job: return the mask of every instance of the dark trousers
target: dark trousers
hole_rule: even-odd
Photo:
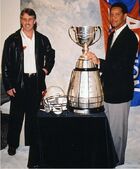
[[[19,146],[20,136],[21,131],[24,117],[25,114],[25,125],[24,129],[25,133],[25,145],[30,145],[31,142],[34,138],[36,134],[37,124],[36,120],[36,116],[38,111],[41,99],[41,93],[38,89],[36,76],[33,76],[29,77],[26,75],[25,74],[24,81],[24,87],[21,89],[16,89],[16,96],[11,98],[10,113],[8,129],[8,136],[7,141],[8,145],[16,148]]]

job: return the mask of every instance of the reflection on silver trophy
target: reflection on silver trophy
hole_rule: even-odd
[[[90,46],[94,44],[100,39],[101,35],[101,28],[98,26],[92,27],[94,26],[85,26],[77,27],[71,26],[68,31],[69,35],[73,42],[77,44],[82,47],[82,54],[77,61],[75,69],[72,72],[69,86],[67,94],[67,108],[75,112],[76,113],[87,114],[95,112],[99,112],[103,111],[103,92],[101,83],[100,78],[98,67],[91,62],[93,61],[88,60],[86,53],[88,52]]]

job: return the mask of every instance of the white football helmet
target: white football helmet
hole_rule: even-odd
[[[61,114],[63,110],[66,110],[67,100],[67,98],[62,88],[61,88],[57,86],[50,86],[49,88],[48,86],[47,92],[44,97],[43,100],[43,105],[46,112],[48,112],[52,111],[56,114]]]

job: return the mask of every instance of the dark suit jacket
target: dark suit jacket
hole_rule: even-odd
[[[104,100],[109,103],[119,103],[126,102],[132,99],[133,95],[134,86],[133,75],[133,70],[134,62],[136,57],[136,53],[138,48],[138,41],[133,31],[130,30],[128,26],[126,26],[119,35],[114,43],[112,47],[110,47],[112,39],[113,34],[110,34],[109,38],[108,39],[108,43],[106,55],[106,59],[105,61],[101,60],[101,67],[102,77],[104,96]]]
[[[24,87],[23,75],[24,71],[24,64],[23,66],[24,60],[24,49],[22,43],[22,39],[20,33],[20,29],[13,34],[8,37],[5,41],[3,52],[2,63],[2,76],[4,84],[6,91],[12,88],[14,88],[19,89]],[[35,57],[37,72],[37,78],[38,90],[41,91],[45,90],[46,87],[45,82],[45,74],[42,68],[46,68],[48,72],[48,74],[50,73],[54,65],[55,52],[52,48],[48,38],[45,36],[36,31],[35,32]]]

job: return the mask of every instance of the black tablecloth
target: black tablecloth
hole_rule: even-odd
[[[96,168],[112,168],[116,166],[118,160],[112,139],[108,122],[107,118],[104,112],[91,114],[92,115],[81,115],[75,114],[71,112],[66,111],[60,116],[45,112],[41,111],[40,110],[38,118],[38,138],[34,141],[30,147],[29,156],[28,166],[33,167],[34,165],[38,165],[43,168],[85,168],[89,167]]]

